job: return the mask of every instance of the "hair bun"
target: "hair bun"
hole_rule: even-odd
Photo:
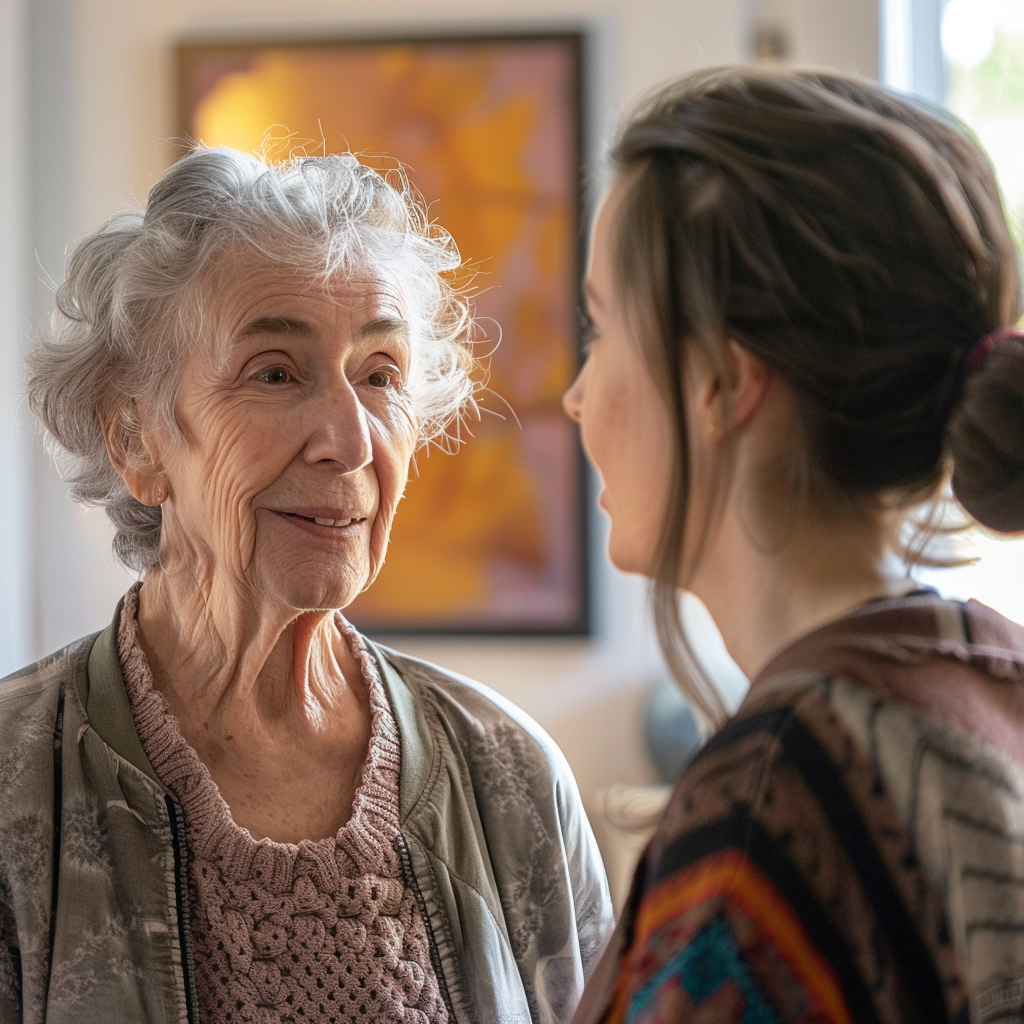
[[[961,402],[951,418],[948,435],[948,449],[953,461],[952,489],[963,507],[983,526],[1001,533],[1024,532],[1024,334],[1014,334],[1000,341],[981,367],[968,375]]]

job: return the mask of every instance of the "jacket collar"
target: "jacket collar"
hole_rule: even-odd
[[[118,754],[156,782],[160,782],[145,753],[135,727],[117,651],[116,640],[124,599],[118,602],[111,624],[96,636],[89,654],[82,698],[90,724],[104,742]],[[422,709],[406,682],[387,658],[387,650],[364,638],[367,649],[375,660],[394,715],[400,738],[401,759],[400,780],[400,818],[403,823],[415,807],[427,784],[433,765],[434,743]]]
[[[435,746],[432,734],[424,713],[422,700],[416,698],[409,686],[388,658],[389,650],[363,637],[367,649],[376,662],[396,723],[400,739],[401,762],[399,790],[400,820],[403,826],[419,801],[433,772]]]
[[[116,639],[123,605],[123,598],[117,605],[111,624],[96,636],[88,658],[83,701],[90,724],[104,742],[118,754],[156,782],[160,782],[145,753],[135,727],[117,651]]]

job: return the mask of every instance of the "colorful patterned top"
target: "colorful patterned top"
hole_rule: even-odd
[[[742,707],[685,771],[637,873],[627,908],[574,1018],[574,1024],[729,1024],[1024,1021],[1024,629],[976,603],[958,604],[926,593],[871,605],[802,639],[777,658],[754,683]]]

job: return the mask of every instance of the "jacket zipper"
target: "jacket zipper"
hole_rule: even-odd
[[[52,746],[53,794],[53,806],[52,810],[53,828],[51,898],[49,928],[49,963],[47,967],[47,992],[49,992],[50,980],[52,976],[56,932],[62,838],[62,808],[63,800],[62,787],[63,781],[62,758],[65,694],[65,684],[61,683],[59,691]]]
[[[451,1024],[457,1024],[457,1018],[451,1000],[433,927],[424,897],[417,881],[403,836],[399,834],[394,839],[392,845],[399,857],[405,879],[412,891],[421,917],[426,929],[431,963],[438,982],[440,993]]]
[[[198,1001],[194,973],[194,957],[191,936],[187,895],[187,848],[183,822],[172,798],[165,796],[171,829],[175,875],[175,895],[180,947],[188,1024],[199,1024]]]

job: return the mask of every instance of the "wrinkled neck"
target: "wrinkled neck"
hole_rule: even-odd
[[[153,672],[154,683],[173,706],[206,719],[230,707],[243,707],[266,722],[299,715],[316,724],[335,702],[355,661],[338,629],[333,610],[302,611],[277,605],[246,586],[233,587],[189,573],[168,574],[156,569],[147,575],[139,594],[139,639]]]

